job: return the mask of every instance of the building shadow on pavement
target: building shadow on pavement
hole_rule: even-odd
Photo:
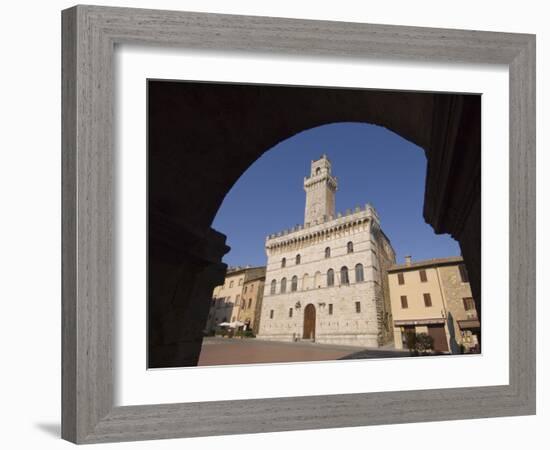
[[[355,352],[337,359],[339,360],[362,359],[392,358],[401,357],[409,357],[411,356],[410,352],[406,351],[386,350],[377,350],[369,349]]]

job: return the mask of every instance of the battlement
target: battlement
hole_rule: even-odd
[[[334,216],[325,216],[318,220],[314,220],[313,223],[308,222],[303,225],[298,224],[293,227],[280,232],[271,234],[266,237],[266,246],[268,241],[275,240],[282,238],[286,239],[295,234],[302,234],[303,230],[312,231],[316,231],[316,228],[322,226],[322,228],[341,225],[361,219],[370,218],[379,223],[379,216],[375,209],[371,204],[368,203],[363,206],[357,206],[353,209],[346,209],[344,213],[339,212]]]

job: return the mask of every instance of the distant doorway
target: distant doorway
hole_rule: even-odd
[[[315,340],[316,317],[316,313],[315,308],[313,304],[309,304],[305,307],[304,314],[304,324],[303,339],[308,339]]]
[[[444,325],[436,325],[428,325],[428,333],[433,339],[434,351],[439,352],[447,352],[449,349],[446,336]]]

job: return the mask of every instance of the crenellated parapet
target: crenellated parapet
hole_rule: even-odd
[[[365,206],[358,206],[354,209],[348,209],[343,213],[337,213],[336,216],[325,216],[319,220],[290,228],[278,233],[271,234],[266,237],[265,249],[268,254],[276,252],[283,252],[295,248],[303,247],[346,234],[350,234],[370,228],[372,223],[380,224],[379,218],[377,213],[373,206],[367,203]]]

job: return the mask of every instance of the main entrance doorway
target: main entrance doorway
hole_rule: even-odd
[[[316,313],[315,308],[313,304],[309,304],[305,307],[304,314],[304,322],[303,339],[315,339],[316,317]]]

